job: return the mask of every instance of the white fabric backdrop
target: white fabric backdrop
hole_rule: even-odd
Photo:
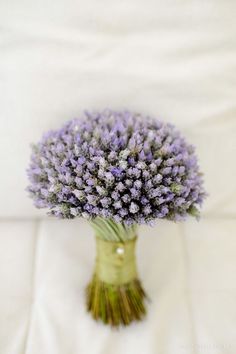
[[[0,7],[0,158],[1,164],[0,187],[0,354],[77,353],[82,354],[139,352],[144,354],[189,353],[236,353],[236,308],[235,304],[236,204],[236,64],[236,4],[234,0],[179,1],[138,0],[114,1],[90,1],[60,0],[56,1],[0,0]],[[105,107],[124,108],[149,113],[176,124],[191,142],[196,145],[209,196],[203,211],[203,220],[198,224],[189,221],[185,226],[162,223],[155,229],[142,231],[139,249],[140,271],[153,302],[147,321],[124,332],[112,332],[93,323],[84,311],[82,291],[91,274],[94,255],[91,232],[85,224],[77,221],[73,223],[35,220],[44,216],[44,212],[34,209],[24,190],[27,184],[25,170],[29,160],[29,144],[39,139],[45,130],[59,127],[61,123],[78,115],[84,108],[101,109]]]
[[[2,26],[0,62],[0,80],[1,99],[0,118],[2,122],[0,140],[1,179],[0,194],[4,201],[0,206],[0,216],[19,216],[40,215],[32,207],[32,203],[27,199],[24,189],[27,183],[25,172],[29,157],[29,143],[38,140],[45,130],[59,127],[62,122],[76,116],[85,108],[127,108],[150,113],[177,124],[191,141],[197,145],[202,168],[206,175],[206,184],[211,195],[206,204],[206,212],[218,211],[223,208],[225,212],[235,212],[235,193],[236,164],[233,162],[236,149],[235,89],[236,77],[235,53],[236,49],[236,24],[235,17],[236,5],[234,1],[167,1],[165,5],[157,1],[130,0],[121,2],[99,1],[33,1],[1,0],[0,5],[0,19]]]

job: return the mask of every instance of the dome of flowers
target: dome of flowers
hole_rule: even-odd
[[[189,214],[197,216],[199,208],[205,196],[202,180],[193,146],[188,144],[173,125],[142,115],[125,111],[118,112],[109,110],[101,112],[85,112],[81,118],[71,120],[60,129],[48,132],[38,144],[34,145],[28,172],[30,183],[28,190],[38,208],[48,208],[50,214],[63,218],[73,218],[79,216],[90,218],[98,216],[111,219],[118,223],[133,224],[139,224],[152,223],[154,219],[163,218],[174,220],[182,220]]]

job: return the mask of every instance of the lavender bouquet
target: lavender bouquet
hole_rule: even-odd
[[[139,320],[145,315],[145,292],[138,277],[135,258],[135,245],[137,238],[137,227],[141,224],[152,224],[158,219],[167,219],[175,221],[183,220],[189,215],[199,217],[199,208],[205,196],[202,180],[193,146],[188,144],[173,125],[146,116],[126,111],[119,112],[107,110],[101,112],[85,112],[82,117],[68,122],[61,129],[48,132],[38,144],[34,145],[28,172],[30,183],[28,190],[37,208],[48,208],[50,214],[60,218],[71,219],[77,217],[86,217],[96,233],[97,256],[94,274],[86,290],[87,306],[93,317],[113,326],[127,325],[134,320]]]

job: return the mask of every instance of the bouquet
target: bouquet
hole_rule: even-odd
[[[30,165],[28,169],[29,183],[28,190],[37,208],[47,208],[49,214],[59,218],[70,219],[78,217],[86,218],[93,228],[96,236],[97,254],[93,277],[86,289],[87,308],[94,318],[112,326],[126,325],[135,320],[141,320],[146,312],[146,295],[138,275],[135,257],[138,225],[143,224],[153,225],[159,218],[175,221],[183,220],[189,215],[199,218],[199,208],[206,194],[203,187],[203,183],[193,146],[188,144],[172,124],[159,121],[151,117],[125,111],[118,112],[110,110],[100,112],[85,112],[81,117],[69,121],[60,129],[47,132],[39,143],[33,146]]]

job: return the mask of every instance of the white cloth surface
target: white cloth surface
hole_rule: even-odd
[[[176,224],[162,221],[156,228],[142,227],[139,232],[140,236],[137,245],[137,258],[139,271],[143,284],[151,299],[148,305],[148,314],[145,320],[126,329],[114,330],[92,320],[86,311],[84,289],[92,274],[94,264],[95,248],[92,229],[82,220],[72,221],[43,220],[27,221],[5,221],[0,223],[0,292],[1,296],[0,307],[0,354],[39,354],[43,353],[58,354],[76,353],[81,354],[118,354],[122,353],[153,354],[183,353],[190,354],[200,353],[235,354],[236,348],[236,308],[235,304],[236,292],[235,276],[236,270],[235,256],[236,252],[236,243],[235,236],[236,220],[204,219],[199,222],[189,221],[185,224]]]
[[[63,0],[54,1],[0,0],[0,166],[0,354],[124,354],[128,353],[147,354],[236,354],[236,286],[235,282],[236,264],[236,165],[235,161],[236,149],[236,40],[235,1],[211,0],[202,1],[166,0],[87,1]],[[196,145],[202,171],[205,175],[206,188],[209,193],[200,223],[189,221],[185,224],[158,223],[156,229],[142,227],[138,244],[138,260],[140,275],[152,301],[148,306],[148,316],[143,323],[131,325],[127,330],[114,331],[93,321],[85,311],[84,300],[84,288],[92,274],[95,252],[92,232],[87,224],[81,220],[67,222],[43,218],[45,212],[34,209],[25,192],[27,181],[25,172],[29,159],[29,143],[38,140],[44,131],[59,127],[64,121],[80,114],[83,109],[102,109],[106,107],[120,109],[125,108],[151,114],[174,123],[180,128],[190,142]]]
[[[175,123],[183,132],[189,140],[197,146],[200,163],[205,174],[206,186],[211,196],[206,202],[205,211],[209,213],[223,211],[231,214],[236,212],[235,194],[236,163],[235,165],[236,141],[235,97],[236,71],[235,59],[236,47],[236,23],[235,19],[236,5],[235,1],[166,1],[164,5],[161,1],[132,0],[113,2],[106,0],[97,2],[93,0],[84,1],[66,0],[36,2],[28,0],[1,0],[0,5],[1,38],[0,43],[0,118],[2,123],[0,133],[0,147],[1,175],[0,194],[4,201],[0,206],[0,216],[38,216],[39,212],[34,209],[24,190],[27,184],[25,169],[28,164],[30,151],[29,144],[39,140],[43,132],[49,129],[58,128],[63,122],[80,114],[83,109],[124,108],[153,114],[160,118]]]

